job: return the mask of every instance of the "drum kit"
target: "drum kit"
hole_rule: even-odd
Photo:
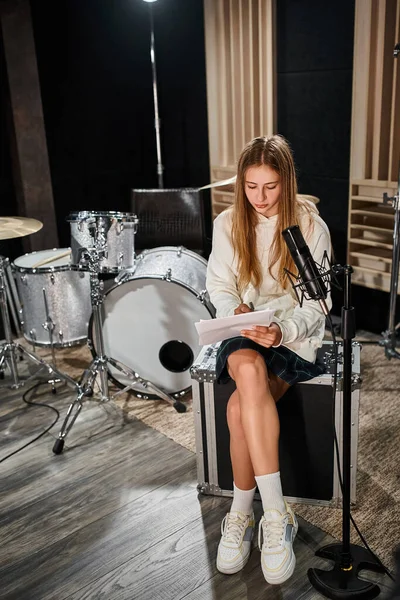
[[[11,264],[8,258],[0,257],[0,309],[4,325],[5,343],[0,346],[0,376],[4,377],[5,366],[10,367],[13,389],[25,384],[18,375],[17,357],[26,357],[39,367],[34,376],[44,369],[52,376],[49,380],[55,393],[55,382],[62,380],[74,387],[77,396],[70,405],[53,450],[56,455],[62,452],[66,437],[82,408],[84,397],[92,395],[97,382],[101,400],[109,401],[109,379],[120,389],[111,398],[130,390],[137,398],[162,399],[172,405],[179,413],[187,410],[183,401],[191,389],[190,369],[198,349],[198,337],[193,322],[214,317],[214,309],[209,300],[205,287],[207,261],[203,257],[182,247],[158,247],[135,254],[135,236],[138,226],[138,219],[135,214],[119,212],[81,211],[70,213],[71,247],[29,253],[19,257]],[[78,382],[55,367],[55,349],[87,343],[94,358]],[[50,348],[52,353],[52,365],[13,340],[8,306],[10,302],[10,288],[17,297],[18,323],[26,340],[34,346]],[[8,217],[0,219],[0,240],[28,235],[42,228],[42,223],[33,219]]]

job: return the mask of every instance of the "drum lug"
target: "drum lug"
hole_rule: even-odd
[[[168,268],[166,273],[163,275],[162,279],[169,282],[171,281],[172,273],[172,269],[170,268]]]
[[[116,227],[116,231],[117,235],[120,235],[124,229],[124,223],[122,222],[117,222]]]
[[[58,333],[58,337],[61,344],[63,343],[63,332],[61,329]]]
[[[180,257],[181,257],[183,250],[183,246],[179,246],[177,249],[177,256]]]
[[[21,274],[20,279],[22,284],[27,285],[27,278],[25,274]]]
[[[50,276],[50,280],[53,285],[55,284],[55,280],[54,273],[51,273]]]
[[[124,257],[124,253],[122,252],[120,252],[118,256],[118,263],[120,268],[122,265],[122,264]]]

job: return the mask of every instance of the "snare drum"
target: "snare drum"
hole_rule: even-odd
[[[43,346],[51,346],[49,331],[47,327],[46,301],[51,320],[54,325],[53,334],[53,346],[58,347],[64,347],[86,342],[87,338],[88,325],[92,309],[90,299],[90,274],[82,271],[72,270],[70,265],[71,253],[69,248],[61,248],[28,253],[16,259],[13,264],[19,294],[22,307],[22,326],[25,339],[34,345]]]
[[[81,250],[85,248],[94,248],[96,240],[102,239],[105,243],[106,253],[104,257],[100,259],[100,273],[117,273],[134,265],[135,257],[135,246],[134,241],[138,223],[138,218],[133,213],[116,212],[80,211],[71,213],[67,219],[70,224],[71,236],[72,264],[78,268],[83,268],[80,260]]]
[[[120,361],[146,379],[177,398],[184,396],[191,388],[190,368],[199,351],[198,336],[194,323],[202,319],[211,319],[215,314],[205,290],[207,262],[204,258],[183,248],[171,247],[161,247],[146,251],[138,257],[134,273],[106,293],[103,303],[103,331],[105,354]],[[117,384],[123,387],[132,383],[129,378],[110,366],[110,375]],[[145,392],[141,384],[134,384],[131,389],[139,397],[145,397]],[[89,339],[95,353],[93,331],[90,327]]]

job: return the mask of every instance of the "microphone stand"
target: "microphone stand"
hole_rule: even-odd
[[[334,267],[336,273],[340,271],[344,273],[344,304],[342,308],[342,325],[341,336],[343,340],[343,418],[342,422],[343,432],[342,461],[343,465],[342,506],[343,510],[342,525],[342,542],[328,545],[323,547],[316,552],[316,556],[334,561],[333,569],[328,571],[311,567],[308,571],[308,576],[313,587],[326,597],[335,600],[349,600],[354,598],[367,600],[375,598],[379,595],[380,589],[378,585],[358,578],[359,571],[363,569],[372,570],[376,572],[384,572],[384,570],[366,548],[350,543],[351,499],[351,406],[352,384],[352,342],[356,332],[354,307],[351,306],[351,275],[353,271],[351,266],[347,265],[343,267],[338,266]]]

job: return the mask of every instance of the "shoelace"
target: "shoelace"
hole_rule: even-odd
[[[224,539],[224,541],[233,543],[239,545],[243,532],[243,528],[247,526],[248,517],[244,515],[242,518],[239,514],[235,515],[228,513],[224,518],[221,524],[221,533]]]
[[[258,531],[258,545],[261,552],[262,548],[262,537],[267,548],[267,549],[271,549],[280,547],[282,543],[284,535],[287,518],[283,518],[282,520],[278,521],[267,521],[264,516]]]

